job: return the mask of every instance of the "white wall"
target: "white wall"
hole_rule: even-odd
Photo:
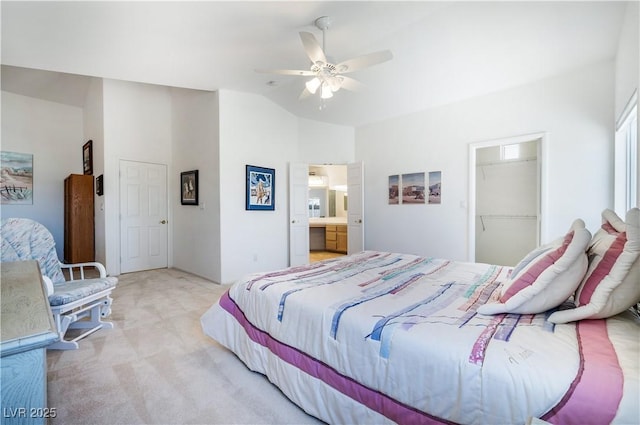
[[[172,153],[172,133],[171,92],[168,87],[112,80],[103,80],[104,138],[104,184],[106,251],[105,265],[109,274],[120,275],[119,216],[119,160],[137,161],[167,165],[169,184],[174,173],[171,157]],[[168,184],[169,192],[169,199],[173,199],[177,185]],[[172,258],[171,241],[171,232],[169,238],[169,259]],[[170,223],[173,217],[169,217]]]
[[[640,2],[629,2],[626,11],[617,51],[616,58],[615,93],[615,119],[619,118],[623,110],[634,91],[640,89],[640,20]],[[636,199],[640,200],[640,173],[636,181],[637,195]],[[640,149],[638,149],[637,156],[637,163],[640,164]],[[638,120],[638,129],[637,134],[640,134],[640,120]]]
[[[542,242],[564,234],[576,217],[583,218],[591,230],[599,227],[601,210],[612,205],[612,167],[614,88],[614,70],[612,61],[586,67],[562,76],[546,79],[533,84],[366,126],[356,130],[356,159],[365,162],[365,248],[398,251],[459,260],[467,260],[468,143],[543,132],[548,132],[548,150],[545,159],[548,185],[546,189],[548,210],[543,212],[548,220],[547,233],[542,235]],[[437,170],[442,171],[442,205],[387,205],[388,175]]]
[[[173,141],[172,155],[174,172],[170,177],[170,186],[178,185],[180,171],[199,170],[199,206],[181,205],[179,191],[174,191],[170,203],[173,213],[172,227],[173,235],[173,266],[217,282],[221,282],[220,207],[220,173],[218,105],[218,94],[214,92],[206,92],[190,90],[172,89]]]
[[[219,93],[220,115],[220,203],[221,237],[221,258],[222,270],[220,283],[230,283],[248,272],[280,268],[288,265],[288,163],[298,157],[298,119],[262,96],[224,90]],[[275,211],[245,211],[246,164],[275,169]]]
[[[298,119],[298,156],[297,161],[315,164],[345,164],[354,161],[355,155],[355,131],[354,127],[336,125],[318,122],[306,119]]]
[[[58,258],[63,259],[64,213],[64,179],[71,173],[82,174],[83,119],[83,112],[81,108],[19,95],[2,91],[2,113],[1,150],[33,154],[33,205],[1,205],[1,218],[16,217],[31,218],[41,223],[51,231],[55,239]]]
[[[85,101],[85,106],[83,110],[84,140],[93,140],[93,172],[96,177],[104,174],[104,153],[103,90],[103,80],[95,78],[91,80]],[[103,264],[106,264],[106,255],[107,237],[105,233],[105,195],[99,196],[94,193],[94,218],[95,240],[95,260]]]
[[[638,87],[640,76],[639,51],[640,53],[640,28],[639,24],[640,2],[628,2],[616,55],[615,72],[615,118],[619,117],[631,96]]]

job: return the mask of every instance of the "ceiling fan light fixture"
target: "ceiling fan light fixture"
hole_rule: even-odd
[[[324,99],[328,99],[332,97],[333,97],[333,91],[332,91],[330,86],[328,83],[324,82],[322,85],[321,98]]]
[[[320,86],[321,85],[321,81],[316,77],[314,77],[314,78],[306,82],[305,85],[307,89],[310,93],[315,94],[317,90]]]
[[[310,96],[319,94],[321,102],[320,110],[324,108],[324,101],[333,97],[333,93],[337,92],[342,89],[353,91],[359,90],[364,86],[353,78],[342,75],[385,62],[393,58],[392,54],[389,50],[381,51],[355,57],[336,64],[332,58],[326,55],[326,33],[333,20],[327,16],[321,16],[315,20],[316,27],[322,31],[322,46],[311,32],[303,31],[299,33],[305,53],[310,61],[310,68],[306,70],[285,69],[269,70],[257,70],[255,71],[285,75],[303,76],[310,79],[305,82],[305,87],[297,99],[303,100]]]
[[[343,82],[343,77],[339,76],[333,76],[333,77],[327,80],[327,83],[333,92],[337,92],[341,87]]]

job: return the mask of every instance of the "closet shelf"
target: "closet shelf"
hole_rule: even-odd
[[[499,165],[504,165],[516,163],[527,162],[537,161],[537,157],[531,157],[529,158],[523,158],[507,160],[502,160],[490,161],[480,162],[476,163],[476,167],[490,166]]]
[[[529,214],[524,214],[520,215],[516,214],[477,214],[476,217],[479,218],[486,218],[509,219],[536,219],[538,216],[534,214],[533,215]]]

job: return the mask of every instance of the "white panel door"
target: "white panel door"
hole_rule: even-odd
[[[168,258],[167,169],[166,165],[121,160],[120,165],[120,227],[121,249],[121,273],[168,267]]]
[[[309,230],[308,207],[308,164],[294,163],[289,164],[289,233],[290,239],[289,248],[290,252],[289,259],[290,266],[295,266],[309,263]]]
[[[364,177],[363,162],[347,164],[348,206],[347,216],[348,222],[348,254],[356,253],[364,250],[364,242],[363,213],[364,209],[363,207],[364,189],[363,185]]]

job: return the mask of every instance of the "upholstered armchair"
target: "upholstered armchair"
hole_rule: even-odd
[[[47,347],[54,349],[77,349],[79,340],[102,328],[113,328],[113,323],[101,320],[110,315],[112,300],[110,295],[117,283],[117,278],[107,276],[105,267],[101,263],[91,262],[76,264],[65,264],[58,261],[53,236],[43,225],[33,220],[22,218],[10,218],[1,220],[0,231],[2,240],[1,247],[1,262],[37,260],[43,276],[44,288],[47,293],[59,336],[59,341]],[[99,277],[89,279],[85,274],[85,268],[95,268],[99,273]],[[72,339],[66,339],[67,330],[81,329]],[[68,280],[65,276],[63,269],[67,269]]]

